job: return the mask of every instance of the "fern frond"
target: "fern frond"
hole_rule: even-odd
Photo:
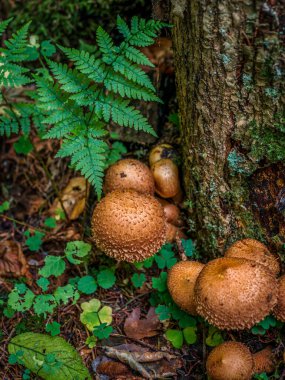
[[[151,20],[147,21],[143,19],[140,19],[136,16],[131,19],[131,35],[127,39],[128,43],[134,46],[143,47],[148,46],[153,44],[156,37],[160,29],[164,26],[166,26],[166,24],[160,21],[156,20]]]
[[[115,71],[120,73],[126,77],[126,78],[150,89],[154,91],[155,91],[155,89],[149,78],[145,72],[137,66],[138,65],[133,64],[124,57],[122,56],[118,56],[116,60],[113,63],[113,67]]]
[[[122,51],[126,58],[127,58],[131,61],[137,64],[146,66],[155,67],[153,63],[140,51],[134,47],[133,46],[127,45]],[[124,42],[121,44],[125,44]]]
[[[10,18],[6,20],[0,22],[0,36],[2,36],[2,35],[5,31],[7,28],[9,24],[12,20],[12,18]]]
[[[104,65],[102,64],[102,60],[99,59],[94,55],[86,51],[81,51],[76,49],[66,48],[60,47],[61,49],[67,56],[71,61],[73,61],[76,67],[81,73],[86,74],[89,78],[97,83],[102,83],[105,77]]]
[[[90,83],[86,76],[81,75],[77,70],[73,70],[69,69],[67,65],[58,63],[48,60],[48,64],[52,71],[55,77],[61,85],[61,88],[65,91],[69,93],[76,93],[81,92],[87,89]]]
[[[128,25],[127,24],[120,16],[117,16],[117,28],[122,35],[127,41],[131,36],[131,32]]]
[[[103,55],[108,55],[113,52],[114,46],[112,39],[108,33],[100,26],[97,29],[96,34],[96,38],[99,49]]]
[[[19,62],[24,60],[27,58],[27,54],[25,54],[26,49],[28,44],[28,31],[30,24],[30,22],[26,24],[20,29],[15,33],[13,34],[11,38],[5,41],[4,42],[4,43],[8,49],[4,51],[4,53],[11,62]],[[2,51],[3,53],[3,48]]]

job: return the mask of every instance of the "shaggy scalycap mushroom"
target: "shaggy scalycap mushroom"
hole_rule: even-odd
[[[198,277],[195,286],[195,301],[197,305],[197,312],[209,322],[221,329],[243,329],[250,328],[255,324],[259,322],[269,314],[277,302],[277,281],[273,274],[262,265],[249,260],[236,258],[220,258],[211,261],[203,268]]]
[[[280,270],[280,265],[277,257],[270,252],[266,246],[262,243],[254,239],[246,238],[248,239],[243,239],[238,241],[231,245],[225,253],[224,257],[231,257],[242,258],[254,261],[265,266],[270,270],[277,276]]]
[[[122,159],[117,162],[109,167],[107,171],[105,176],[103,189],[105,193],[111,192],[111,191],[119,189],[121,190],[126,189],[130,189],[135,190],[139,192],[154,195],[154,179],[152,174],[149,168],[143,163],[135,159]]]
[[[204,264],[194,261],[182,261],[177,263],[169,270],[168,274],[167,283],[168,289],[173,300],[179,307],[187,312],[192,315],[197,315],[196,309],[196,305],[194,299],[194,286],[197,278],[199,274],[204,266]]]
[[[133,190],[115,190],[104,197],[98,204],[93,212],[92,223],[92,230],[94,239],[98,247],[106,254],[118,260],[133,262],[142,261],[156,253],[165,242],[166,234],[166,224],[163,209],[159,202],[153,197],[149,195],[139,193]]]
[[[279,321],[285,322],[285,275],[282,275],[278,280],[278,290],[277,303],[274,309],[274,314]]]
[[[254,373],[259,374],[265,372],[265,373],[269,373],[273,371],[275,367],[275,360],[273,352],[271,347],[269,346],[253,354],[254,368]]]
[[[212,380],[250,380],[252,376],[253,370],[253,360],[252,355],[247,346],[242,343],[238,342],[225,342],[218,346],[213,349],[209,355],[207,359],[206,366],[208,376]]]

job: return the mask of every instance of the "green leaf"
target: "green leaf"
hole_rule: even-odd
[[[65,270],[66,266],[65,262],[63,258],[59,256],[54,256],[50,255],[45,258],[45,262],[44,267],[43,267],[39,270],[39,274],[44,277],[48,277],[52,275],[56,277],[60,276]]]
[[[38,286],[42,287],[41,288],[44,292],[48,290],[50,282],[47,278],[42,277],[40,278],[36,281]]]
[[[141,288],[144,283],[145,283],[146,279],[146,277],[144,273],[136,273],[132,275],[131,280],[133,284],[135,287],[136,288]]]
[[[194,245],[192,240],[190,239],[181,239],[182,245],[185,251],[185,253],[187,257],[193,257],[194,251]]]
[[[173,329],[168,329],[165,334],[166,338],[172,343],[173,347],[177,348],[178,349],[182,348],[183,342],[183,335],[182,331]]]
[[[165,272],[161,272],[160,276],[157,278],[152,277],[152,283],[153,289],[157,289],[159,292],[163,292],[164,291],[167,289],[167,273]]]
[[[98,338],[99,339],[105,339],[109,338],[110,334],[114,331],[113,330],[112,326],[107,326],[107,324],[105,323],[103,323],[98,326],[95,326],[94,330],[93,331],[94,336]]]
[[[112,320],[112,310],[109,306],[105,306],[101,309],[101,302],[97,299],[92,299],[91,301],[82,303],[81,307],[83,311],[80,315],[80,321],[87,327],[89,331],[93,331],[96,325],[97,326],[98,326],[102,323],[106,323],[107,325],[111,324]]]
[[[15,311],[24,312],[30,309],[33,303],[35,296],[35,294],[29,289],[25,289],[27,290],[23,293],[19,292],[16,287],[9,293],[8,300],[8,307],[14,310]],[[8,309],[7,312],[9,311]]]
[[[31,141],[28,136],[21,136],[18,140],[18,141],[13,144],[15,152],[18,154],[22,154],[26,155],[30,153],[33,149],[33,145],[31,142]]]
[[[187,327],[183,329],[183,335],[185,340],[188,345],[193,344],[197,341],[197,337],[196,332],[197,328],[195,327]]]
[[[23,352],[21,359],[25,367],[32,371],[36,375],[46,380],[67,380],[65,379],[91,380],[91,377],[88,371],[84,366],[81,357],[74,348],[61,337],[53,337],[43,334],[27,332],[12,338],[8,346],[8,350],[10,354],[15,354],[18,350],[22,350]],[[51,364],[49,367],[49,363],[61,363],[54,368]]]
[[[44,295],[39,295],[35,297],[33,306],[34,310],[37,315],[39,315],[43,314],[45,318],[48,312],[49,314],[53,312],[56,306],[56,304],[54,296],[50,294],[42,294]]]
[[[30,251],[38,251],[41,246],[43,242],[42,239],[45,235],[45,234],[35,230],[34,235],[31,235],[29,231],[27,231],[23,234],[26,236],[28,236],[28,237],[25,243],[28,247]]]
[[[97,276],[97,281],[99,286],[105,289],[109,289],[110,288],[115,284],[116,280],[116,278],[113,272],[109,269],[105,269],[105,270],[100,271]]]
[[[74,301],[78,300],[80,296],[78,292],[76,291],[74,286],[72,284],[68,284],[62,287],[57,287],[54,293],[54,296],[57,303],[59,304],[62,302],[65,306],[69,301],[70,299],[74,298]]]
[[[92,335],[88,337],[87,338],[85,344],[89,347],[87,348],[91,348],[91,349],[95,347],[97,342],[97,338],[93,335]]]
[[[94,293],[97,289],[97,285],[95,280],[92,276],[88,275],[81,278],[78,282],[78,290],[86,294],[90,294]]]
[[[58,322],[54,321],[46,325],[46,329],[45,327],[46,332],[51,334],[51,336],[55,336],[60,334],[60,329],[61,325]]]
[[[10,202],[6,201],[4,201],[0,206],[0,213],[2,213],[8,210],[9,210],[10,206]]]
[[[160,270],[165,268],[170,269],[177,261],[176,257],[175,259],[175,254],[172,250],[172,246],[171,244],[167,244],[163,246],[157,255],[155,255],[155,260]]]
[[[41,45],[41,49],[40,50],[42,55],[46,57],[51,57],[56,51],[56,49],[54,45],[53,46],[50,40],[44,40],[46,41],[42,41]]]
[[[65,251],[65,255],[69,262],[73,264],[79,265],[84,261],[76,258],[82,258],[87,257],[91,250],[91,244],[86,243],[82,241],[73,241],[67,243]]]
[[[169,307],[168,307],[164,305],[158,305],[155,309],[155,311],[158,316],[159,320],[161,320],[161,321],[169,319],[171,317],[171,313]]]
[[[57,225],[56,219],[52,217],[48,217],[50,218],[46,218],[44,222],[44,225],[47,227],[52,229],[56,227]]]
[[[209,328],[208,335],[206,339],[206,344],[211,347],[213,347],[217,346],[222,343],[223,343],[224,340],[220,331],[220,330],[213,326],[210,326]]]

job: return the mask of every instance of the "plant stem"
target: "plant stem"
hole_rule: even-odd
[[[0,218],[1,217],[5,219],[9,220],[17,224],[23,225],[24,226],[30,229],[38,231],[42,233],[46,233],[46,231],[39,228],[36,228],[24,222],[22,222],[11,217],[9,217],[3,214],[0,214]]]

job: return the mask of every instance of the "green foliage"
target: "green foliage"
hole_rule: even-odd
[[[86,258],[89,254],[91,250],[91,245],[82,241],[71,241],[73,242],[68,242],[65,251],[65,256],[70,263],[75,264],[77,265],[82,263],[83,262],[82,258]]]
[[[54,321],[51,323],[47,324],[45,329],[47,333],[49,333],[52,335],[50,336],[55,336],[60,334],[60,328],[61,326],[58,322]]]
[[[168,340],[172,343],[173,347],[178,348],[178,349],[182,348],[184,342],[189,345],[193,344],[197,341],[197,337],[196,332],[197,328],[195,327],[187,327],[182,330],[172,329],[170,329],[166,330],[165,336],[167,340]]]
[[[9,210],[10,206],[10,202],[6,201],[4,201],[0,206],[0,213],[2,213],[8,210]]]
[[[80,321],[86,326],[88,330],[93,332],[95,328],[103,324],[105,325],[103,327],[109,326],[112,322],[112,311],[111,307],[107,306],[101,307],[101,302],[97,299],[93,299],[88,302],[81,303],[82,312],[80,315]]]
[[[22,364],[36,375],[47,380],[52,380],[56,377],[58,380],[73,379],[91,379],[89,372],[83,365],[81,357],[73,347],[62,338],[58,337],[52,337],[44,334],[30,333],[31,332],[21,334],[11,339],[8,348],[10,355],[17,355],[17,352],[21,351],[20,359]]]
[[[60,276],[65,271],[66,265],[64,259],[62,258],[63,257],[50,255],[45,258],[45,263],[43,267],[39,270],[39,274],[44,277],[47,278],[53,275],[56,277]]]
[[[116,282],[116,278],[112,270],[108,269],[103,269],[105,270],[102,270],[98,273],[97,278],[98,285],[104,289],[108,289],[112,287],[115,283]]]
[[[121,159],[123,154],[127,153],[127,149],[124,144],[118,141],[117,141],[113,143],[111,149],[109,150],[106,165],[106,167],[108,167],[116,162]]]
[[[39,231],[34,231],[33,235],[32,233],[31,235],[30,231],[26,231],[24,234],[27,238],[25,243],[29,249],[29,250],[34,251],[38,251],[40,248],[43,242],[42,239],[45,235],[45,234]]]
[[[33,150],[33,146],[28,136],[21,136],[17,142],[13,144],[15,152],[18,154],[22,154],[26,155],[32,151]]]
[[[97,284],[95,280],[92,276],[83,276],[78,282],[78,288],[82,293],[86,294],[90,294],[94,293],[97,289]]]
[[[162,292],[166,290],[167,288],[167,273],[165,272],[161,272],[158,278],[153,277],[152,280],[152,285],[153,289],[157,289],[160,292]]]
[[[141,274],[136,273],[132,275],[131,280],[135,288],[141,288],[144,283],[145,283],[146,279],[146,277],[144,273],[139,273]]]
[[[107,323],[102,323],[98,326],[95,326],[95,327],[93,331],[94,336],[98,338],[99,339],[105,339],[109,338],[110,334],[114,331],[113,330],[112,326],[108,326]]]
[[[254,326],[251,330],[252,333],[258,335],[265,335],[267,331],[268,330],[273,327],[282,327],[283,324],[274,317],[271,315],[269,315],[263,320]]]
[[[208,334],[206,338],[206,344],[211,347],[215,347],[224,342],[224,340],[220,331],[220,330],[213,326],[209,326]]]
[[[165,268],[170,269],[177,261],[176,257],[175,259],[175,254],[172,249],[172,245],[170,244],[165,244],[155,256],[155,260],[159,269],[163,269]]]
[[[50,218],[46,218],[44,222],[44,226],[52,229],[55,228],[57,224],[56,223],[56,219],[52,217],[48,217]]]
[[[36,281],[38,286],[45,292],[48,290],[50,282],[47,278],[43,277],[41,277]]]

